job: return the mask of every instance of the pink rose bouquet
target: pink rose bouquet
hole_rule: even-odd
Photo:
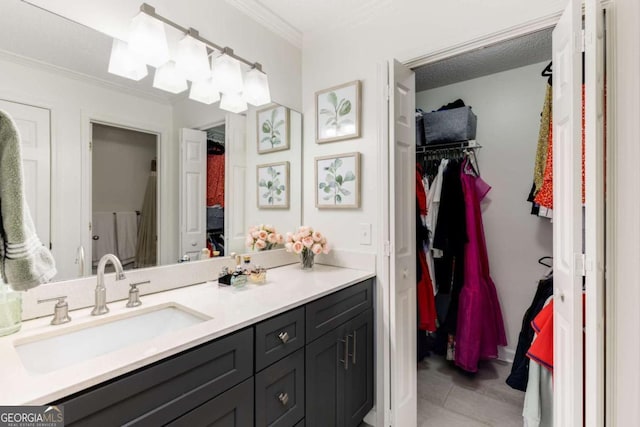
[[[330,250],[330,248],[325,237],[318,231],[306,226],[301,226],[295,233],[289,232],[286,233],[285,242],[285,248],[288,252],[292,252],[306,256],[310,254],[317,255],[321,253],[328,254]]]
[[[248,231],[246,239],[246,245],[248,248],[260,251],[272,249],[275,245],[284,243],[284,238],[282,234],[277,233],[276,229],[271,225],[260,224],[260,225],[251,227]]]

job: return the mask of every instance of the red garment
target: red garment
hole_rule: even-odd
[[[207,206],[219,205],[224,207],[224,196],[225,174],[225,155],[207,155]]]
[[[530,324],[537,335],[527,353],[528,357],[542,366],[553,372],[553,300],[543,308]]]
[[[425,191],[424,185],[421,174],[417,169],[416,172],[416,194],[419,211],[421,216],[426,216],[427,212],[426,192]]]
[[[426,259],[426,255],[423,249],[419,247],[417,251],[418,261],[420,264],[421,278],[417,285],[417,291],[418,313],[419,322],[418,329],[430,332],[435,332],[437,328],[436,319],[437,313],[436,315],[435,299],[433,289],[433,284],[430,276]]]

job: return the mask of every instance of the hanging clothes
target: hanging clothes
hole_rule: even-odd
[[[477,372],[479,359],[498,358],[498,346],[506,346],[507,342],[501,310],[495,286],[490,276],[488,257],[481,215],[480,202],[486,195],[491,187],[471,172],[471,165],[466,160],[461,168],[460,175],[465,203],[467,240],[464,250],[464,284],[460,293],[459,300],[456,340],[455,364],[468,372]]]
[[[140,216],[140,223],[138,231],[137,244],[135,254],[135,268],[141,268],[148,267],[157,265],[157,173],[155,163],[152,162],[151,171],[148,180]]]
[[[207,154],[207,206],[219,205],[224,207],[225,166],[225,158],[224,154]]]
[[[548,298],[553,295],[553,276],[546,277],[539,281],[535,295],[530,306],[526,311],[524,315],[515,355],[510,374],[506,380],[508,385],[517,390],[526,391],[529,374],[530,359],[525,355],[530,347],[534,337],[535,332],[531,325],[533,320],[543,308]]]
[[[548,83],[546,86],[543,108],[541,114],[537,148],[534,169],[534,175],[533,179],[534,183],[534,197],[542,186],[546,166],[546,162],[548,151],[549,134],[552,114],[552,86]]]
[[[424,249],[428,242],[429,238],[428,231],[424,224],[423,217],[427,214],[426,199],[426,193],[423,185],[421,173],[416,169],[416,224],[417,284],[418,324],[418,329],[430,332],[436,332],[436,313],[433,286],[427,262],[426,254]]]

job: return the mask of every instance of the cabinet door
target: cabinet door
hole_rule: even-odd
[[[197,408],[168,424],[171,427],[253,427],[254,422],[253,413],[253,394],[254,380],[251,378],[242,383],[219,396],[210,400]]]
[[[349,367],[345,374],[345,393],[344,397],[345,413],[345,427],[358,427],[362,420],[372,407],[373,403],[373,323],[372,309],[369,309],[345,325],[349,351],[348,358]]]
[[[301,349],[268,367],[255,376],[255,415],[256,427],[292,427],[305,416],[304,376],[304,350]]]
[[[306,352],[306,409],[305,422],[308,427],[322,427],[331,426],[340,427],[344,425],[344,371],[349,368],[349,363],[345,359],[344,327],[340,326],[329,332],[307,345]]]

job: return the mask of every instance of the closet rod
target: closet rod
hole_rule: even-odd
[[[416,155],[428,154],[447,151],[458,150],[465,150],[469,149],[473,150],[478,149],[483,147],[474,140],[469,141],[465,141],[453,143],[439,144],[433,144],[424,146],[416,147]]]

